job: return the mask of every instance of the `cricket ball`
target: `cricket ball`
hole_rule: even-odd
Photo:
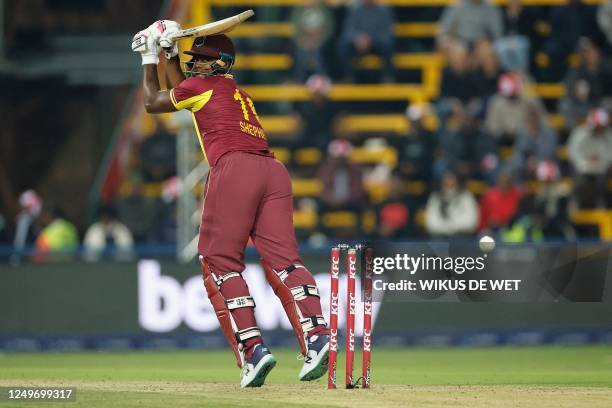
[[[487,236],[484,236],[480,239],[479,244],[480,249],[484,252],[489,252],[493,250],[494,250],[496,244],[494,239],[490,236],[486,235]]]

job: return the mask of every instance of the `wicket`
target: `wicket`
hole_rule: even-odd
[[[330,313],[330,348],[328,360],[328,389],[336,389],[336,380],[338,345],[338,327],[340,258],[342,249],[347,251],[347,299],[346,322],[346,339],[345,348],[346,354],[345,377],[345,388],[358,388],[359,380],[362,380],[362,388],[369,388],[371,383],[371,342],[372,320],[372,249],[361,245],[351,246],[344,243],[332,248],[331,253],[331,272]],[[353,369],[355,346],[356,281],[357,261],[357,251],[360,251],[365,267],[364,279],[362,284],[364,289],[363,304],[363,335],[362,346],[363,350],[362,365],[362,377],[356,381],[353,381]]]

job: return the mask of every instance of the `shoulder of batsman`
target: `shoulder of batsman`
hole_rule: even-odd
[[[231,92],[233,93],[237,85],[233,78],[234,77],[216,76],[195,76],[186,79],[181,83],[181,87],[189,89],[193,92],[200,93],[209,90],[213,90],[216,92]]]
[[[233,75],[229,74],[224,74],[226,75],[220,75],[213,77],[217,79],[217,82],[222,83],[226,83],[233,87],[237,87],[237,84],[235,80]]]
[[[197,86],[206,83],[206,77],[198,76],[194,76],[184,79],[181,83],[182,86],[191,87]]]
[[[225,75],[216,75],[205,77],[201,77],[206,83],[212,87],[214,86],[218,86],[222,88],[225,87],[236,88],[237,84],[232,75],[227,74]]]
[[[233,83],[234,81],[233,76],[229,75],[215,75],[205,76],[198,75],[189,77],[184,80],[183,83],[188,84],[202,84],[204,83],[209,84],[213,84],[221,82],[226,79],[230,79]]]

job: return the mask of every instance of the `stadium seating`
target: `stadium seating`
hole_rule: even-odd
[[[415,83],[380,84],[353,84],[337,83],[330,88],[329,99],[335,103],[390,102],[404,104],[429,102],[438,97],[443,59],[431,49],[417,52],[397,52],[392,60],[397,70],[409,70],[419,73],[420,81]],[[400,137],[408,132],[410,124],[401,109],[379,113],[347,113],[338,120],[337,129],[340,134],[350,137],[366,137],[373,136]],[[375,228],[375,216],[342,211],[322,213],[295,210],[294,220],[297,228],[311,231],[320,226],[327,228],[352,228],[367,225],[370,231]],[[302,5],[302,0],[193,0],[184,25],[207,19],[227,7],[290,7]],[[244,86],[257,103],[280,104],[301,102],[310,99],[310,93],[305,85],[290,83],[252,83]],[[288,42],[294,34],[294,26],[286,21],[260,21],[254,20],[242,25],[232,33],[235,38],[248,41],[275,39]],[[276,51],[268,53],[249,52],[237,55],[237,71],[267,71],[289,72],[293,65],[293,57],[289,53]],[[277,158],[298,174],[302,168],[312,168],[322,162],[325,153],[317,148],[288,148],[281,143],[273,148]],[[296,116],[280,112],[261,115],[263,124],[272,143],[294,137],[300,128]],[[401,21],[396,22],[393,29],[398,41],[432,40],[438,31],[436,21]],[[357,146],[351,155],[351,161],[369,166],[383,163],[394,169],[398,161],[398,154],[393,147],[385,147],[378,150]],[[574,214],[572,220],[576,224],[597,225],[602,237],[611,235],[610,227],[612,223],[609,212],[593,211],[582,211]],[[293,180],[295,198],[317,198],[321,192],[321,182],[316,178],[295,176]],[[530,91],[552,105],[566,93],[561,83],[535,83]],[[419,9],[443,7],[453,2],[449,0],[383,0],[398,9],[404,8]],[[430,188],[425,181],[407,179],[403,183],[404,193],[425,199]],[[368,193],[373,203],[384,201],[389,186],[366,185]],[[358,61],[360,68],[366,70],[378,69],[382,63],[379,57],[367,56]],[[567,0],[524,0],[523,4],[530,6],[551,6],[565,4]],[[562,116],[552,110],[548,117],[549,125],[558,130],[563,130],[565,125]],[[469,180],[466,186],[477,195],[485,191],[487,184],[478,180]],[[544,35],[551,31],[546,21],[539,21],[537,31]],[[567,162],[567,147],[562,145],[557,152],[560,162]],[[510,148],[500,148],[499,157],[508,158],[512,153]],[[526,186],[530,192],[537,188],[537,182]],[[146,191],[153,194],[159,189],[150,186]],[[423,221],[423,213],[418,213],[414,218]],[[504,0],[494,0],[495,4],[505,4]],[[588,0],[593,4],[601,3],[601,0]],[[563,181],[571,185],[571,180],[567,178]],[[431,128],[438,126],[435,120]],[[575,55],[569,59],[575,61]]]

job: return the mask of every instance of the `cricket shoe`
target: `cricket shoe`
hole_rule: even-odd
[[[315,380],[323,376],[327,372],[328,368],[329,340],[329,335],[313,335],[308,340],[308,348],[306,356],[304,358],[304,363],[299,375],[299,379],[302,381],[310,381]]]
[[[261,387],[264,383],[267,376],[272,369],[276,364],[276,360],[267,347],[262,344],[257,344],[254,349],[251,358],[245,359],[245,363],[241,373],[241,382],[240,384],[242,388],[249,387]]]

